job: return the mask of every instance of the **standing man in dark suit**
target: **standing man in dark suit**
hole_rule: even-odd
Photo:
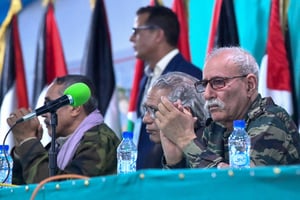
[[[179,23],[176,14],[169,8],[162,6],[146,6],[137,10],[132,34],[130,40],[133,44],[136,57],[144,61],[146,65],[143,78],[141,79],[137,104],[137,114],[138,120],[135,124],[134,136],[136,139],[138,150],[137,169],[156,168],[162,168],[161,161],[162,151],[160,146],[154,145],[154,143],[150,141],[149,136],[146,132],[145,124],[142,124],[141,120],[144,114],[142,108],[146,94],[152,83],[161,75],[173,71],[180,71],[191,75],[201,80],[202,78],[202,71],[198,68],[184,59],[184,58],[177,48],[180,30]]]

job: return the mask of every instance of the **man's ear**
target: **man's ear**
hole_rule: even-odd
[[[165,34],[163,30],[162,29],[158,29],[157,31],[156,29],[156,35],[157,33],[156,38],[156,42],[160,43],[163,39],[164,41],[165,35]]]
[[[75,107],[71,106],[71,114],[72,116],[76,116],[80,114],[82,111],[83,107],[81,106],[77,106]]]
[[[247,91],[249,96],[252,96],[253,93],[257,91],[258,84],[256,76],[253,74],[249,74],[247,77],[248,82],[247,83]]]

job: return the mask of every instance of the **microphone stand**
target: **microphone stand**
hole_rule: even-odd
[[[51,118],[50,123],[52,130],[51,141],[51,145],[49,153],[49,172],[50,176],[54,176],[56,174],[57,166],[57,153],[55,147],[56,149],[56,132],[57,120],[57,116],[56,111],[51,111]]]

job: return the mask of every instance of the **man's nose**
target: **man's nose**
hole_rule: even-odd
[[[153,123],[153,121],[152,117],[151,117],[149,112],[147,110],[144,115],[142,121],[143,119],[143,123],[148,124]]]

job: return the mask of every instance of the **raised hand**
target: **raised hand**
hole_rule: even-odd
[[[194,131],[194,124],[197,119],[193,117],[190,113],[177,102],[173,104],[173,103],[168,100],[168,98],[163,96],[161,99],[161,103],[158,104],[158,111],[155,113],[156,117],[155,121],[157,125],[161,131],[164,135],[166,137],[182,149],[192,140],[197,137]]]
[[[17,145],[26,139],[35,137],[39,139],[42,137],[42,129],[39,120],[36,118],[34,118],[27,121],[22,122],[16,125],[12,130],[12,132],[17,143]],[[19,109],[10,114],[11,115],[7,118],[7,122],[10,127],[11,127],[15,124],[17,120],[29,113],[32,111],[29,109],[22,108],[20,109]]]

